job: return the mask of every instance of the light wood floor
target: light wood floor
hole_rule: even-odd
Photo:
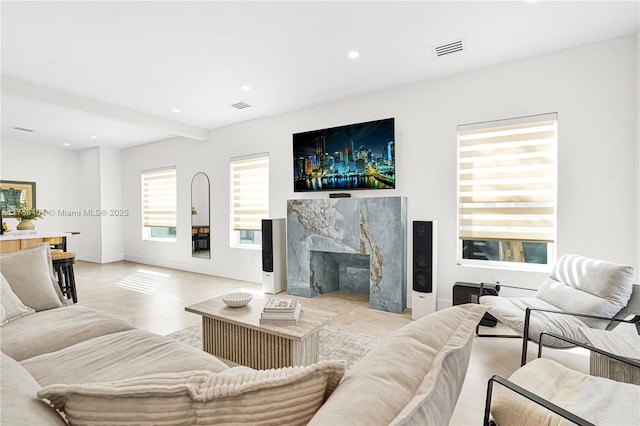
[[[197,315],[183,311],[185,306],[241,289],[258,294],[262,294],[262,287],[258,284],[122,261],[106,264],[99,264],[77,261],[75,267],[78,300],[78,304],[114,313],[128,320],[138,327],[158,334],[165,335],[200,322],[201,318]],[[463,388],[450,425],[478,425],[482,423],[487,380],[495,374],[507,377],[519,367],[521,339],[483,338],[475,337],[472,355]],[[334,312],[339,315],[330,324],[336,327],[384,337],[411,321],[410,310],[397,314],[368,309],[368,296],[345,292],[335,292],[312,298],[298,298],[306,307]],[[584,372],[588,372],[588,355],[580,350],[554,350],[545,348],[544,355]],[[530,344],[529,359],[536,357],[537,345]],[[489,332],[495,333],[497,329],[488,329]]]

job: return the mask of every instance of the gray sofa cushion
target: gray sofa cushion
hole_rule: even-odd
[[[66,425],[65,421],[52,407],[38,399],[35,394],[41,389],[34,378],[16,361],[2,352],[0,369],[1,373],[1,394],[2,408],[0,412],[0,424],[4,425],[19,426],[50,425]]]
[[[598,316],[613,318],[621,309],[625,307],[632,293],[634,271],[632,267],[570,254],[565,254],[559,259],[550,276],[538,289],[536,297],[566,312],[587,313]],[[581,319],[592,328],[606,328],[610,321],[585,318]]]
[[[133,325],[123,319],[108,313],[77,305],[42,311],[19,319],[2,326],[2,337],[0,344],[2,351],[18,361],[33,357],[42,354],[59,350],[83,341],[99,336],[121,331],[134,329]]]
[[[218,372],[228,369],[227,365],[213,356],[201,350],[165,336],[161,336],[142,330],[134,329],[93,338],[55,352],[47,353],[20,362],[42,386],[57,384],[75,384],[109,382],[158,373],[177,373],[194,370],[203,370]]]
[[[487,309],[483,305],[467,304],[438,311],[406,325],[384,340],[358,363],[311,420],[310,425],[441,425],[448,424],[458,398],[467,369],[475,328]]]
[[[67,303],[54,276],[49,244],[43,243],[18,251],[0,255],[0,269],[14,292],[23,303],[37,311],[45,310],[65,306]]]
[[[537,298],[531,297],[519,297],[485,296],[480,299],[480,303],[488,307],[489,313],[494,316],[502,323],[517,331],[520,335],[524,335],[524,311],[528,308],[559,310],[555,306]],[[529,337],[534,341],[539,342],[540,332],[546,331],[565,336],[578,341],[586,341],[584,336],[578,329],[582,327],[589,327],[579,317],[543,312],[533,311],[530,318],[529,331]],[[560,347],[569,347],[574,346],[562,340],[545,337],[545,345]]]

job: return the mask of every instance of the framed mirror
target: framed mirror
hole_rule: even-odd
[[[198,172],[193,176],[191,187],[191,214],[192,236],[192,256],[202,258],[210,258],[210,182],[208,176],[202,172]]]

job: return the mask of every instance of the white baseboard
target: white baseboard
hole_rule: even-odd
[[[102,263],[101,260],[102,259],[98,256],[94,256],[78,254],[76,256],[77,261],[78,260],[80,260],[95,263]]]
[[[257,280],[255,279],[232,276],[227,276],[219,274],[212,274],[205,266],[199,267],[193,264],[194,263],[169,261],[165,259],[160,260],[138,256],[129,255],[125,255],[123,260],[137,263],[156,266],[190,272],[230,279],[240,281],[244,281],[258,284],[262,284],[261,277]]]
[[[137,263],[145,264],[163,267],[180,270],[193,270],[193,265],[183,262],[170,261],[166,260],[160,260],[139,256],[125,255],[123,260],[129,261]]]
[[[124,256],[121,256],[123,255],[107,257],[105,258],[98,256],[85,255],[77,254],[76,259],[89,262],[95,263],[99,263],[101,264],[114,262],[124,260]]]
[[[120,261],[124,260],[124,255],[116,255],[118,256],[103,257],[102,259],[102,263],[108,263]]]
[[[451,307],[453,306],[452,301],[453,300],[443,299],[438,299],[437,302],[438,310],[447,309],[445,308]]]

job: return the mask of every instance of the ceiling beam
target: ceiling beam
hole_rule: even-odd
[[[36,85],[17,79],[2,75],[1,80],[1,90],[2,94],[51,105],[67,109],[90,114],[117,121],[162,131],[178,136],[204,141],[208,140],[209,130],[188,125],[127,109],[60,91]]]

